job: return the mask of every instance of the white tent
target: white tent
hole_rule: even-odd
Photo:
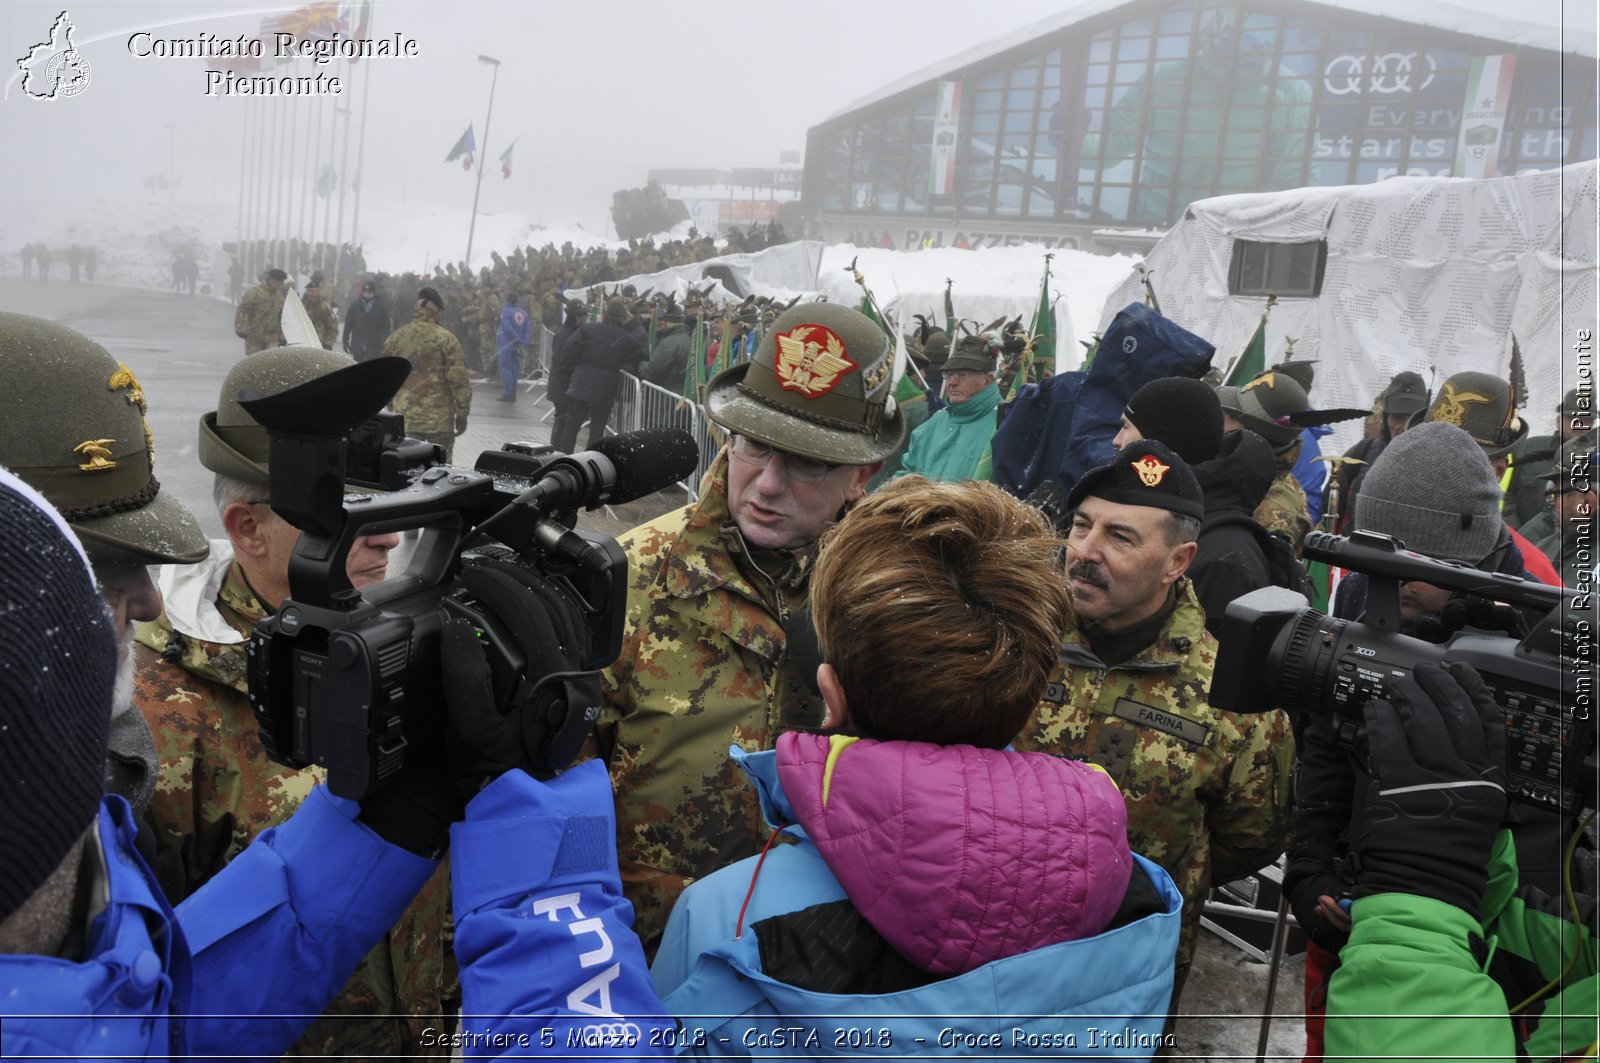
[[[1592,340],[1597,327],[1596,232],[1598,161],[1588,161],[1557,170],[1482,181],[1448,178],[1397,178],[1371,185],[1220,197],[1195,202],[1146,258],[1164,315],[1216,343],[1219,368],[1242,352],[1257,327],[1266,298],[1229,295],[1229,272],[1236,239],[1280,243],[1326,239],[1329,248],[1320,296],[1279,299],[1268,318],[1267,363],[1279,360],[1291,336],[1296,359],[1319,359],[1313,404],[1324,408],[1369,406],[1395,372],[1414,369],[1434,384],[1461,369],[1508,375],[1513,333],[1522,353],[1528,391],[1519,401],[1534,433],[1550,432],[1558,399],[1592,369]],[[1106,300],[1100,316],[1102,329],[1120,308],[1143,295],[1138,272],[1131,272]],[[1357,422],[1341,425],[1334,438],[1341,450],[1354,442],[1360,429]]]

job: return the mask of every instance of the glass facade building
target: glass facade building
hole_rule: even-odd
[[[925,243],[978,243],[1025,235],[1086,248],[1109,228],[1161,228],[1173,223],[1192,200],[1220,194],[1371,182],[1402,174],[1501,176],[1593,158],[1596,150],[1595,60],[1322,3],[1141,0],[1109,8],[842,113],[809,131],[803,194],[804,215],[829,239],[909,247]]]

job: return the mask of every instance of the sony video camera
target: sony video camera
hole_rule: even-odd
[[[620,649],[626,601],[626,558],[613,538],[574,529],[577,511],[654,494],[692,472],[698,449],[686,433],[665,428],[606,438],[592,451],[566,456],[546,446],[513,443],[482,454],[473,470],[442,463],[442,447],[404,436],[401,415],[378,413],[410,373],[405,359],[381,358],[350,366],[269,398],[242,393],[240,403],[270,434],[271,506],[302,532],[289,565],[290,594],[276,614],[256,626],[249,645],[249,696],[268,755],[292,767],[323,766],[332,793],[358,800],[403,766],[408,741],[442,741],[444,705],[439,656],[439,632],[449,616],[469,620],[487,654],[494,697],[502,713],[520,715],[537,770],[559,771],[579,752],[599,711],[598,670],[613,662]],[[413,528],[423,532],[406,571],[362,593],[351,585],[345,561],[357,537]],[[552,672],[524,655],[532,631],[539,648],[557,642],[565,668]],[[346,482],[392,493],[346,495]]]
[[[1367,609],[1362,623],[1337,619],[1310,608],[1303,596],[1278,588],[1263,588],[1238,598],[1227,607],[1209,699],[1214,707],[1237,712],[1261,712],[1276,708],[1329,716],[1340,744],[1362,751],[1364,704],[1383,695],[1387,682],[1407,676],[1419,661],[1468,663],[1478,671],[1505,715],[1510,795],[1535,805],[1571,814],[1593,800],[1596,772],[1593,667],[1594,616],[1588,595],[1434,559],[1407,550],[1393,537],[1359,531],[1346,538],[1316,531],[1305,540],[1305,557],[1367,574]],[[1506,613],[1504,603],[1540,618],[1520,639],[1466,626],[1442,645],[1401,634],[1400,585],[1417,580],[1454,591],[1471,623],[1483,623],[1493,612]]]

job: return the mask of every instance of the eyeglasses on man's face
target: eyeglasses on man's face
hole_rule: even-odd
[[[732,456],[750,466],[763,467],[770,463],[774,455],[782,456],[782,466],[789,477],[799,482],[819,483],[840,466],[814,459],[796,455],[748,437],[734,435],[729,448]]]

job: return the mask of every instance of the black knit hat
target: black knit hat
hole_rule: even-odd
[[[1130,444],[1119,451],[1109,464],[1089,471],[1074,486],[1067,499],[1068,509],[1076,509],[1086,497],[1095,497],[1118,503],[1164,509],[1199,519],[1204,516],[1204,497],[1198,482],[1187,463],[1161,442],[1147,439]]]
[[[1124,415],[1145,438],[1157,440],[1165,444],[1188,463],[1193,464],[1208,461],[1216,456],[1222,439],[1222,410],[1214,389],[1200,380],[1178,377],[1166,377],[1149,382],[1136,391],[1125,408]]]
[[[94,820],[101,799],[117,660],[117,641],[83,549],[60,517],[37,492],[0,468],[0,601],[10,606],[0,610],[0,807],[5,809],[0,824],[0,920],[12,914],[45,882]]]

